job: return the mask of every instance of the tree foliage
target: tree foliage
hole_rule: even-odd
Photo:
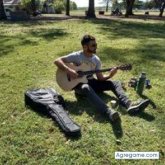
[[[54,0],[53,3],[54,9],[55,7],[55,11],[57,14],[61,14],[64,9],[65,11],[65,5],[66,5],[64,0],[60,1],[62,0]]]
[[[76,3],[72,1],[70,1],[70,10],[77,10],[77,8],[78,8]]]
[[[39,10],[40,6],[40,0],[21,0],[21,8],[22,8],[26,10],[28,14],[32,14],[36,12],[36,10]]]

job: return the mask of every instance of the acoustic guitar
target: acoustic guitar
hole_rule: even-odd
[[[115,67],[105,69],[97,70],[93,70],[89,69],[91,68],[88,64],[84,63],[82,65],[78,66],[77,66],[72,63],[67,63],[66,65],[71,68],[75,70],[76,72],[77,70],[78,76],[79,74],[78,78],[74,79],[69,76],[66,72],[67,71],[64,71],[58,68],[56,74],[56,80],[58,84],[63,90],[68,91],[72,90],[75,87],[80,83],[87,83],[88,81],[87,76],[93,74],[100,72],[105,72],[109,71]],[[130,70],[132,69],[132,65],[130,64],[127,64],[123,65],[117,66],[117,69],[124,70],[122,71]]]

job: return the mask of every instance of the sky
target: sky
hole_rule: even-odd
[[[73,1],[77,4],[78,7],[88,7],[89,0],[70,0]],[[95,0],[95,7],[106,6],[103,4],[102,2],[101,4],[102,0]],[[141,1],[145,1],[147,0],[143,0]]]
[[[78,7],[88,7],[89,0],[70,0],[73,1],[77,4]],[[104,5],[99,3],[103,1],[101,0],[95,0],[95,7],[102,6]]]

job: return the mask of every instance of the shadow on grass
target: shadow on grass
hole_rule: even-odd
[[[58,29],[52,28],[50,29],[43,29],[33,30],[30,32],[30,36],[31,35],[35,37],[43,38],[43,39],[51,41],[49,40],[52,40],[57,39],[67,35],[68,33],[64,31],[66,30],[62,29]]]
[[[116,61],[120,63],[128,63],[129,59],[129,55],[125,53],[126,51],[127,50],[116,49],[108,47],[104,47],[103,49],[102,47],[102,54],[101,59],[104,61],[108,61],[106,60],[112,61],[110,60]]]
[[[56,115],[56,113],[48,112],[49,111],[48,109],[46,110],[38,109],[38,110],[34,108],[28,107],[30,106],[25,105],[26,108],[33,111],[34,112],[38,115],[43,118],[51,118],[55,125],[56,126],[58,127],[61,132],[62,133],[67,137],[65,138],[72,139],[79,139],[81,136],[81,130],[76,132],[72,132],[74,131],[70,132],[66,131],[67,129],[63,126],[60,126],[62,125],[58,123],[64,123],[62,122],[61,122],[59,118],[57,120]],[[74,124],[78,126],[75,122],[71,119],[72,120]],[[64,127],[65,128],[65,132],[64,129]],[[66,118],[65,120],[67,120]]]
[[[148,121],[151,122],[156,119],[155,118],[154,116],[149,114],[144,111],[140,113],[136,116],[138,117]],[[149,99],[150,101],[149,105],[151,105],[153,109],[156,109],[156,104],[152,101],[154,100],[152,100],[148,97],[144,95],[140,95],[141,98],[144,99]]]
[[[141,118],[142,118],[150,122],[156,119],[155,118],[155,117],[149,114],[144,111],[145,112],[143,112],[137,116]],[[151,105],[153,109],[156,109],[156,104],[152,101],[154,100],[152,100],[148,97],[144,95],[140,95],[141,98],[145,99],[149,99],[150,100],[150,104],[148,105]]]
[[[90,21],[94,24],[100,25],[100,33],[106,35],[108,38],[113,39],[130,38],[136,39],[134,38],[142,39],[148,36],[149,36],[152,38],[164,38],[164,32],[165,24],[155,24],[145,23],[133,22],[129,22],[117,20],[99,19],[94,19]]]
[[[138,117],[148,121],[151,122],[155,120],[155,117],[145,112],[141,112],[138,116],[137,114]]]
[[[139,46],[135,48],[130,50],[124,49],[115,49],[110,47],[106,47],[102,48],[102,54],[101,58],[103,61],[107,61],[107,59],[116,61],[120,63],[127,63],[131,61],[131,65],[132,64],[134,64],[138,63],[138,66],[144,65],[147,64],[147,65],[155,61],[160,61],[165,62],[165,57],[163,53],[165,50],[163,46],[159,45],[155,45],[150,43],[150,44],[143,45],[139,44]],[[151,53],[149,50],[151,50],[152,49]],[[130,59],[131,57],[131,60]]]
[[[121,120],[119,120],[114,123],[112,123],[112,126],[113,132],[116,138],[118,139],[123,137],[123,131],[121,123],[122,123]]]
[[[62,29],[58,29],[52,28],[50,29],[43,29],[31,30],[24,35],[25,34],[21,35],[9,36],[1,34],[0,37],[1,38],[0,43],[0,57],[7,55],[11,52],[13,52],[16,48],[17,47],[22,46],[33,45],[31,46],[38,45],[39,45],[40,40],[42,39],[50,41],[53,40],[60,38],[62,39],[62,37],[67,35],[69,34]],[[34,37],[36,38],[33,38]]]
[[[0,21],[4,24],[2,25],[5,26],[6,28],[6,26],[10,27],[14,25],[18,25],[24,27],[31,27],[35,28],[35,26],[44,25],[47,23],[52,24],[54,24],[56,20],[52,21],[50,21],[47,19],[46,21],[46,19],[42,21],[38,20],[34,20],[24,21]]]
[[[150,104],[154,110],[155,109],[157,108],[157,107],[153,100],[149,98],[149,97],[145,95],[141,95],[141,98],[145,99],[149,99],[150,100]]]
[[[11,39],[12,38],[4,35],[0,35],[0,39],[1,37],[0,42],[0,57],[4,56],[5,55],[6,55],[14,50],[14,45],[7,44],[5,43],[10,42]]]
[[[19,46],[34,45],[38,45],[38,42],[24,37],[18,36],[10,36],[0,35],[1,40],[0,41],[0,57],[6,56],[7,55],[12,52],[14,52],[15,48]]]

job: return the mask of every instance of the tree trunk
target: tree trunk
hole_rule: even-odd
[[[4,9],[3,0],[0,0],[0,21],[2,19],[6,19],[6,15]]]
[[[106,12],[108,12],[109,2],[107,0],[106,8]]]
[[[70,16],[70,0],[67,0],[66,5],[66,15]]]
[[[87,17],[90,18],[96,18],[95,11],[95,3],[94,2],[96,1],[93,0],[89,0],[89,5],[87,13]]]
[[[37,11],[36,5],[36,1],[35,0],[31,0],[31,5],[32,15],[35,16],[36,16],[36,9]]]
[[[126,10],[125,17],[128,17],[129,15],[133,15],[133,11],[132,11],[135,0],[126,0]]]
[[[161,5],[159,17],[162,17],[163,15],[164,10],[165,6],[165,0],[164,1],[164,3],[163,1]]]

